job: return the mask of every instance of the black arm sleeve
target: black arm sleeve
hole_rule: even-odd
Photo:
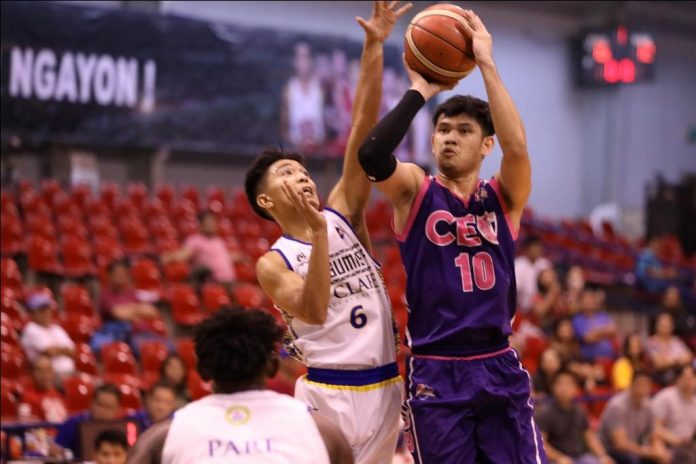
[[[396,171],[397,161],[393,153],[406,134],[412,121],[418,112],[425,105],[425,99],[417,90],[409,90],[400,101],[372,130],[358,152],[360,164],[370,180],[374,182],[385,181]]]

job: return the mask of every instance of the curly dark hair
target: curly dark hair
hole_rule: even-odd
[[[259,187],[263,181],[267,171],[276,162],[285,159],[294,160],[305,166],[305,159],[301,154],[294,152],[285,152],[279,149],[269,148],[264,151],[256,158],[247,172],[245,178],[245,189],[248,201],[256,213],[263,218],[269,220],[274,221],[270,214],[258,205],[256,198],[259,193]]]
[[[432,120],[433,126],[436,126],[440,116],[450,117],[464,114],[476,120],[481,127],[484,136],[493,136],[495,132],[490,112],[489,105],[487,102],[472,96],[456,95],[437,106],[433,115]]]
[[[283,331],[270,314],[261,310],[226,306],[197,326],[194,334],[195,351],[198,358],[197,369],[203,380],[214,380],[216,389],[222,393],[237,389],[245,384],[253,382],[263,376],[283,335]]]

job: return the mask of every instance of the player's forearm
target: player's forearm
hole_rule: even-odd
[[[524,125],[511,97],[505,87],[493,61],[486,63],[480,63],[479,65],[484,81],[488,98],[491,115],[499,143],[504,156],[518,156],[527,157],[527,144]]]
[[[320,325],[325,322],[327,315],[330,296],[330,273],[328,247],[328,233],[326,227],[321,231],[315,231],[312,243],[312,250],[309,261],[306,277],[303,288],[299,307],[304,313],[303,320],[308,323]]]
[[[393,153],[407,133],[411,123],[426,101],[424,97],[416,89],[407,91],[399,103],[373,128],[360,148],[358,154],[361,166],[371,180],[376,181],[382,181],[389,177],[394,171],[397,163]]]

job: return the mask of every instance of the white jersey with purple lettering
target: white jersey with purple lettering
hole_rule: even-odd
[[[208,464],[219,463],[242,464],[326,464],[330,463],[327,451],[318,429],[305,404],[291,397],[268,390],[250,390],[232,394],[213,394],[191,403],[175,412],[165,443],[162,455],[162,464]]]
[[[289,328],[285,343],[288,352],[309,367],[349,370],[367,369],[386,365],[395,362],[397,338],[388,295],[385,288],[379,266],[372,258],[356,236],[350,224],[341,214],[328,207],[321,211],[327,222],[330,267],[331,295],[326,322],[321,325],[311,325],[292,317],[280,308]],[[270,249],[280,254],[290,270],[305,278],[313,245],[284,235],[275,242]]]

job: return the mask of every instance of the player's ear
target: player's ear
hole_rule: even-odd
[[[268,362],[267,367],[266,373],[268,377],[269,378],[273,378],[277,373],[279,369],[279,358],[277,353],[273,353],[271,357]]]
[[[258,205],[262,208],[267,210],[271,209],[274,205],[274,203],[270,196],[265,193],[261,193],[256,197],[256,201]]]
[[[488,155],[492,152],[493,149],[495,144],[495,140],[493,136],[487,136],[483,138],[482,147],[482,153],[484,157]]]

